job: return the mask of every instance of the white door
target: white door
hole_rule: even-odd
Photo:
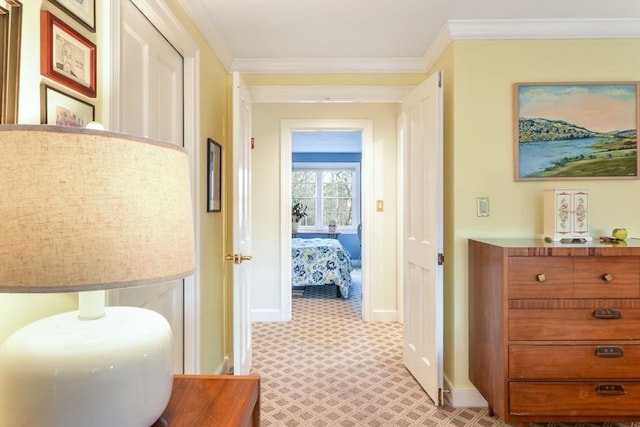
[[[438,255],[442,253],[442,100],[441,73],[436,73],[409,94],[403,102],[400,122],[404,124],[401,134],[403,158],[403,264],[403,361],[406,367],[438,406],[442,404],[443,295],[442,276],[442,266]]]
[[[183,146],[183,58],[133,4],[129,1],[121,1],[120,66],[120,102],[119,115],[120,131],[134,135],[147,137]],[[174,369],[176,373],[182,373],[184,368],[183,343],[184,328],[183,313],[183,281],[179,280],[156,285],[120,290],[114,295],[110,295],[109,303],[114,304],[149,308],[163,314],[172,327],[174,343]]]
[[[250,309],[250,303],[251,273],[250,269],[251,249],[251,206],[250,202],[251,194],[251,101],[247,90],[238,73],[234,71],[233,76],[233,223],[233,254],[228,254],[227,258],[234,262],[233,277],[234,290],[233,294],[234,344],[234,375],[249,374],[252,364],[252,347]]]

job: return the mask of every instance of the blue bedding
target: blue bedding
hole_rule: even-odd
[[[337,239],[326,239],[316,238],[310,239],[292,238],[292,287],[320,285],[335,285],[339,287],[342,297],[348,300],[351,286],[351,264],[350,255]]]

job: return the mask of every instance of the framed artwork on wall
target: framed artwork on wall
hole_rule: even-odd
[[[516,83],[513,87],[514,117],[513,121],[514,133],[515,180],[610,179],[637,178],[640,164],[638,156],[638,129],[640,121],[639,100],[640,82],[589,82],[585,83]]]
[[[89,97],[96,97],[96,46],[65,23],[44,9],[41,13],[41,74]]]
[[[41,124],[75,127],[85,127],[87,124],[95,119],[95,109],[93,105],[62,92],[46,85],[41,85],[42,101]]]
[[[221,163],[222,149],[220,145],[208,137],[207,141],[208,145],[207,166],[207,212],[221,212]]]
[[[91,32],[95,32],[95,10],[96,0],[49,0],[55,5],[61,9]]]

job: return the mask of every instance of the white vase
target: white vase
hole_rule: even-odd
[[[293,221],[292,221],[291,225],[292,233],[298,233],[299,226],[299,222]]]

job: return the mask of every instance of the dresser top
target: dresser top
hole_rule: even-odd
[[[627,256],[640,256],[640,239],[636,238],[629,238],[624,241],[609,243],[601,243],[599,237],[590,242],[578,243],[547,242],[541,238],[537,239],[517,238],[503,238],[501,239],[469,239],[482,243],[503,248],[507,250],[508,255],[513,256]]]

